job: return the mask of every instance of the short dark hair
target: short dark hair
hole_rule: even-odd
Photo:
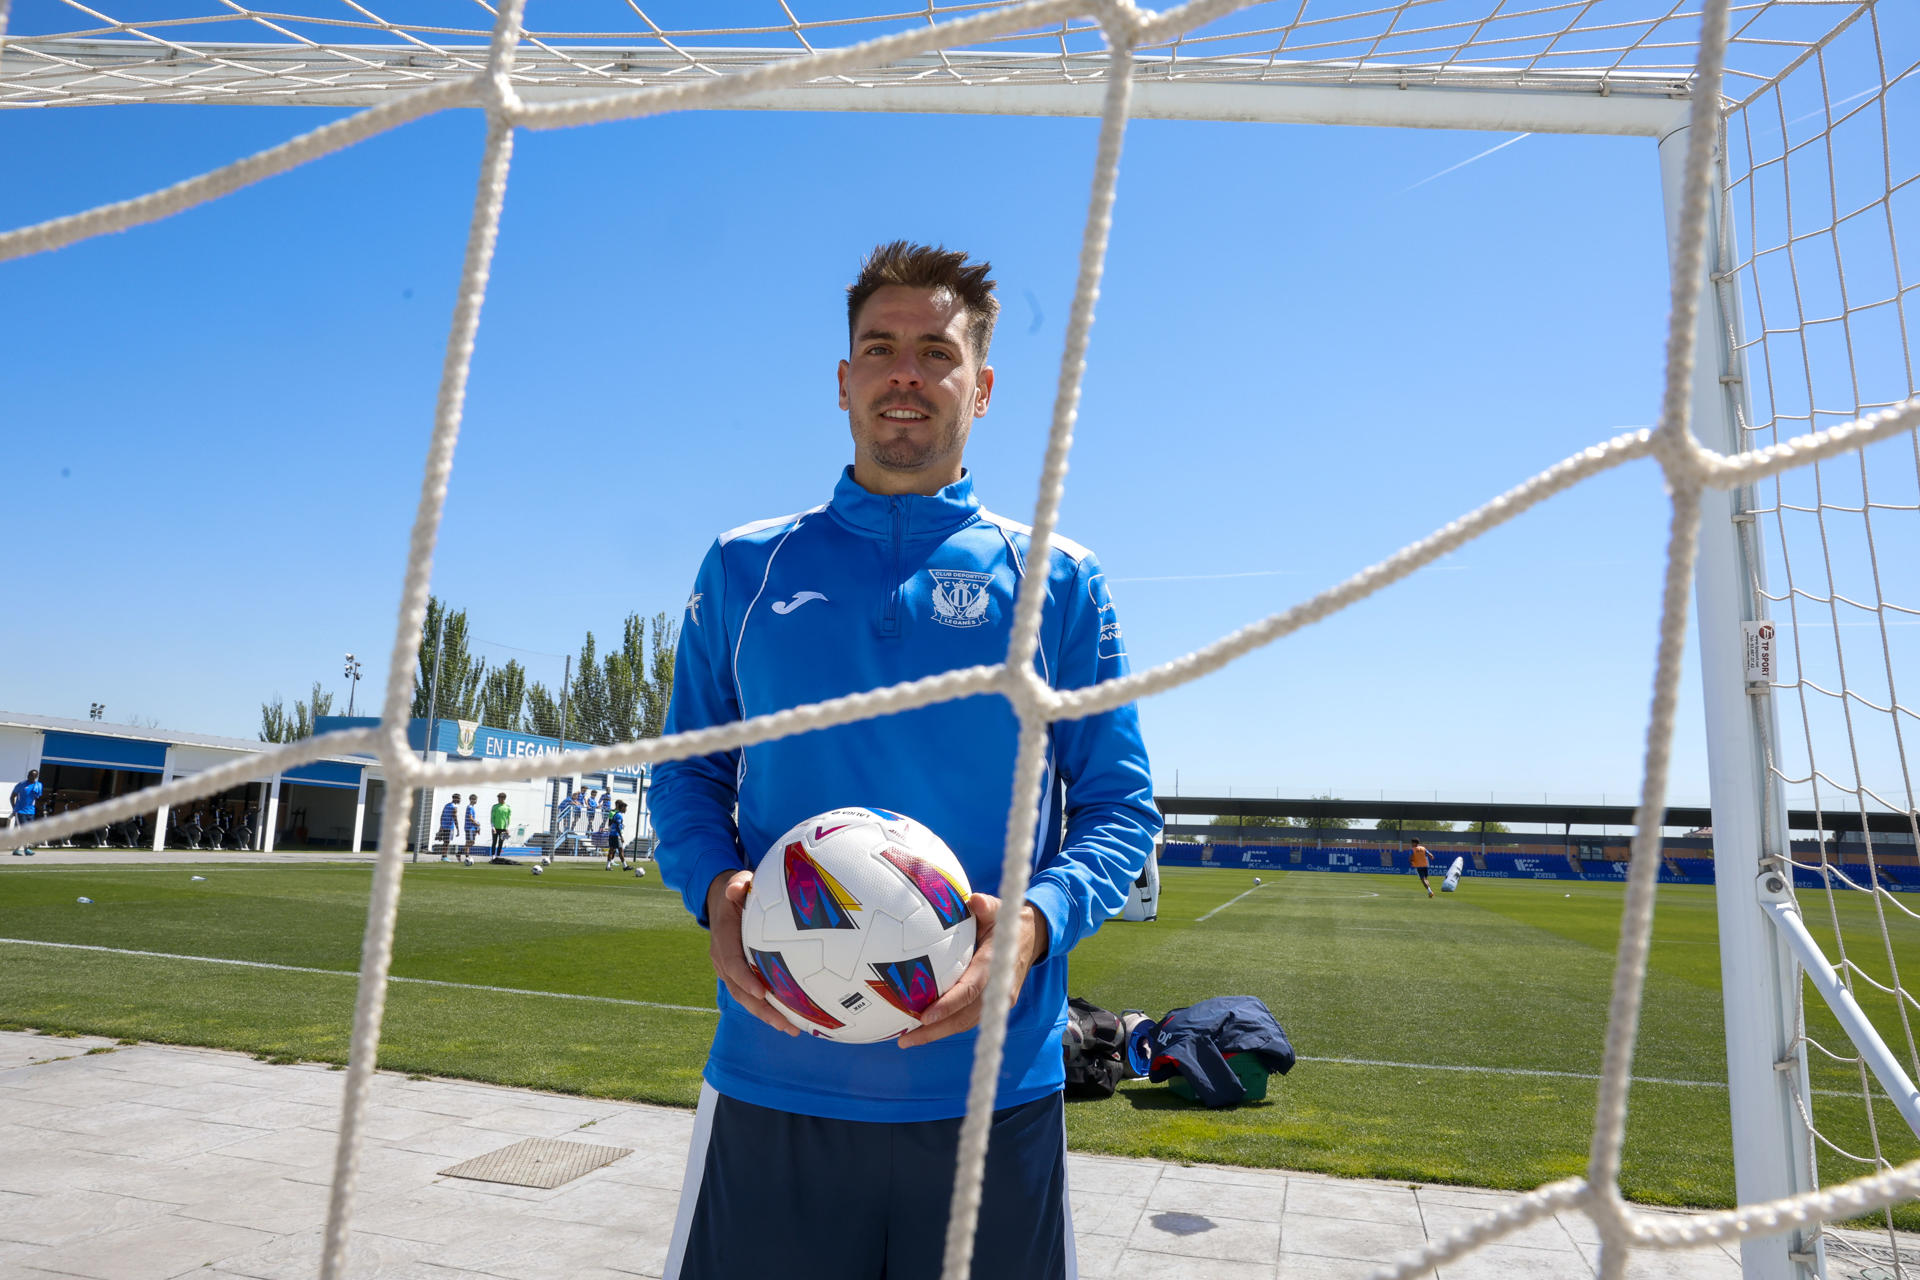
[[[984,366],[999,308],[989,262],[971,263],[965,253],[898,240],[877,246],[867,256],[855,281],[847,290],[849,339],[851,345],[861,308],[876,290],[888,285],[944,290],[961,302],[968,312],[967,336],[976,363]]]

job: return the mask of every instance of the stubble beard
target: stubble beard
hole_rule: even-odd
[[[874,407],[868,420],[877,427],[871,436],[870,454],[876,464],[889,471],[918,472],[958,453],[963,440],[960,406],[956,406],[944,421],[936,417],[923,424],[915,424],[919,432],[931,428],[931,433],[920,438],[908,433],[892,434],[899,429],[881,415],[887,407],[899,407],[897,401]],[[923,404],[913,408],[926,409]]]

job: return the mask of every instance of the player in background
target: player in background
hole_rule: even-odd
[[[439,821],[438,840],[441,846],[440,861],[447,861],[455,838],[458,819],[459,794],[455,793],[442,809]]]
[[[557,851],[564,837],[570,830],[575,818],[575,791],[568,789],[563,791],[556,812],[554,838],[548,851],[549,856]]]
[[[10,799],[11,815],[11,826],[17,828],[25,826],[37,816],[38,805],[44,789],[39,780],[39,770],[30,770],[26,778],[12,788]],[[35,851],[27,846],[12,850],[13,856],[35,856]]]
[[[464,828],[465,838],[464,857],[470,859],[481,828],[478,818],[476,807],[479,798],[477,794],[471,793],[467,796],[467,802],[464,812]]]
[[[1412,865],[1430,899],[1434,897],[1434,892],[1429,880],[1429,868],[1431,859],[1428,849],[1416,838],[1410,838],[1408,842],[1410,848]]]
[[[593,835],[597,829],[600,806],[600,791],[596,788],[588,792],[585,804],[586,824],[586,831],[589,836]]]
[[[491,856],[496,859],[503,857],[505,844],[511,821],[511,809],[507,802],[507,793],[498,793],[497,801],[491,809],[492,839]]]
[[[607,849],[606,869],[611,870],[617,857],[622,870],[627,869],[628,864],[624,854],[624,816],[627,804],[623,799],[615,802],[608,808],[606,829]]]
[[[1065,1171],[1062,1047],[1069,951],[1123,907],[1161,826],[1133,704],[1046,727],[1048,770],[1024,901],[999,898],[1019,723],[1004,698],[975,697],[657,766],[650,800],[661,872],[709,935],[721,1015],[706,1067],[688,1173],[664,1273],[667,1280],[758,1280],[763,1276],[914,1280],[938,1274],[987,968],[997,948],[1013,951],[1016,992],[992,1121],[973,1277],[1063,1280],[1073,1273]],[[996,308],[988,266],[954,252],[899,242],[875,249],[847,294],[848,346],[836,373],[854,453],[823,506],[723,533],[706,554],[686,606],[665,732],[686,732],[958,668],[1005,661],[1018,586],[1030,577],[1045,606],[1034,668],[1053,689],[1078,689],[1125,676],[1128,660],[1103,571],[1088,550],[1060,536],[1041,554],[1026,527],[984,510],[961,459],[973,421],[987,412],[995,377],[986,360]],[[815,814],[849,803],[884,806],[928,825],[962,858],[979,939],[970,966],[897,1041],[862,1046],[798,1036],[742,955],[741,916],[755,865],[780,833]],[[743,326],[787,348],[805,339],[745,294],[735,303]],[[773,389],[755,384],[750,360],[733,395],[763,404]],[[796,1245],[831,1238],[831,1252]]]

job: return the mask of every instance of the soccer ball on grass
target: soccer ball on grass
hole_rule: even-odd
[[[771,991],[773,1002],[797,1028],[822,1038],[859,1044],[889,1039],[918,1026],[920,1016],[964,971],[974,952],[976,927],[966,905],[972,891],[959,860],[935,833],[912,819],[883,810],[845,807],[799,823],[776,841],[757,866],[742,918],[743,947],[749,963]]]

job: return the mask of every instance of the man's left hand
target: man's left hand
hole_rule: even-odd
[[[1049,935],[1045,919],[1033,905],[1024,903],[1004,936],[997,926],[1003,900],[992,895],[976,892],[968,899],[968,908],[977,923],[976,947],[971,962],[951,987],[922,1014],[920,1026],[900,1036],[897,1042],[903,1049],[922,1045],[975,1028],[979,1020],[995,945],[1013,945],[1016,949],[1013,1000],[1017,1003],[1026,975],[1034,963],[1045,954]]]

